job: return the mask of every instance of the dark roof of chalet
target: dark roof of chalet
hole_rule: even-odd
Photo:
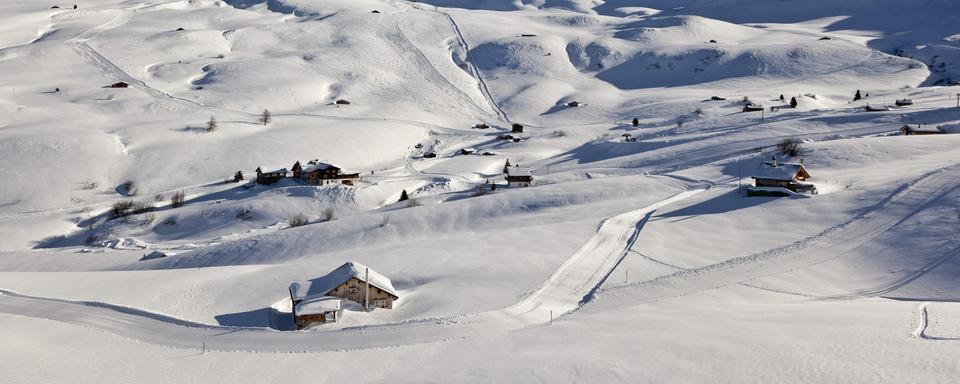
[[[795,179],[799,176],[806,178],[811,177],[802,164],[798,163],[788,163],[772,161],[765,161],[759,165],[757,169],[751,177],[755,179],[763,179],[783,181],[791,181]]]
[[[292,283],[290,286],[291,297],[295,300],[301,300],[309,297],[318,296],[326,296],[329,292],[338,287],[352,278],[355,278],[362,282],[366,282],[365,277],[368,268],[362,264],[350,261],[344,264],[322,277],[306,281]],[[369,284],[382,290],[398,298],[400,296],[393,286],[389,278],[374,271],[375,270],[369,269]]]

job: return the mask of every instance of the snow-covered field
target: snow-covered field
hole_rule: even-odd
[[[421,0],[87,0],[63,4],[0,0],[0,343],[0,382],[384,382],[954,382],[960,369],[960,134],[902,136],[903,125],[933,127],[960,123],[960,3],[950,0],[795,0]],[[365,312],[349,304],[338,322],[292,332],[288,284],[324,275],[349,260],[362,263],[389,277],[401,296],[394,309]],[[820,194],[748,198],[743,191],[757,165],[773,157],[805,164]],[[252,182],[257,167],[270,171],[317,159],[362,175],[355,186],[311,186],[291,179],[264,186]],[[505,162],[533,169],[533,187],[508,187],[502,173]],[[778,153],[778,142],[798,139],[801,151],[794,156]],[[111,212],[120,201],[140,209],[121,218]],[[502,139],[516,122],[525,126],[517,141]],[[742,112],[748,99],[764,112]],[[240,184],[229,181],[238,170],[247,177]],[[169,256],[140,261],[153,250]],[[300,214],[307,225],[289,225]]]

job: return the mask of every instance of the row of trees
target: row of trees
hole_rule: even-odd
[[[272,122],[272,114],[268,109],[264,109],[257,122],[265,126]],[[215,116],[211,116],[205,126],[205,131],[209,133],[218,130],[219,124]]]

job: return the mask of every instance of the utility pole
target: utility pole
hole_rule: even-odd
[[[550,322],[551,326],[553,322],[553,312],[554,311],[550,310]]]
[[[764,116],[765,110],[761,108],[761,122],[764,121]]]
[[[957,108],[960,108],[960,93],[958,93],[956,94],[957,98]]]
[[[365,268],[365,297],[364,301],[365,311],[369,311],[369,268]]]

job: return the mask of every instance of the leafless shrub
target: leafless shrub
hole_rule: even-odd
[[[790,156],[795,156],[799,154],[801,150],[800,146],[801,142],[795,138],[785,138],[777,144],[778,151],[782,154]]]
[[[152,213],[143,216],[143,220],[141,221],[141,225],[144,226],[148,226],[152,224],[156,221],[156,215]]]
[[[306,216],[302,213],[298,213],[293,215],[288,219],[288,223],[289,227],[297,227],[302,226],[308,224],[308,220]]]
[[[169,226],[177,226],[178,224],[178,216],[174,215],[175,216],[171,216],[164,220],[161,224]]]
[[[131,180],[128,180],[120,185],[120,190],[124,195],[129,196],[135,196],[137,193],[137,186],[135,182]]]
[[[565,137],[566,135],[566,134],[564,130],[556,130],[553,132],[553,136],[556,137]]]
[[[702,108],[697,108],[694,112],[694,114],[698,116],[702,116],[704,114],[704,110],[703,112]]]
[[[130,208],[130,214],[140,214],[149,212],[153,209],[153,205],[151,203],[143,202],[135,202]]]
[[[334,219],[334,212],[332,208],[328,207],[322,210],[321,214],[320,221],[325,222],[330,221]]]
[[[115,218],[123,217],[129,214],[134,205],[134,202],[130,200],[121,200],[113,203],[111,207],[111,215]]]
[[[218,128],[218,123],[215,117],[211,116],[207,123],[206,124],[206,132],[210,133],[216,131]]]
[[[252,208],[250,207],[242,207],[244,208],[240,208],[236,215],[236,218],[240,220],[247,221],[252,220],[253,217],[252,212]]]
[[[166,198],[164,194],[160,193],[159,193],[154,196],[154,202],[162,202]]]
[[[177,208],[181,207],[184,203],[185,198],[185,194],[183,191],[179,191],[175,193],[174,193],[171,198],[171,207],[173,208]]]
[[[80,188],[83,190],[92,190],[97,188],[98,187],[98,183],[96,181],[92,180],[87,180],[82,182]]]

